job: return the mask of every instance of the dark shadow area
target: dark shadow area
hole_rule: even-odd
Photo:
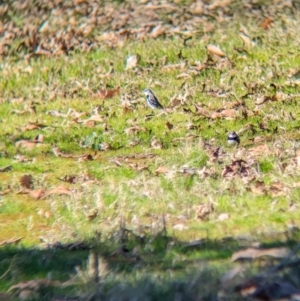
[[[195,300],[201,296],[203,300],[216,300],[218,290],[222,289],[220,282],[221,274],[229,268],[240,266],[255,271],[278,265],[279,259],[268,257],[256,259],[242,258],[235,262],[231,262],[230,258],[234,252],[244,249],[251,248],[254,242],[249,239],[228,237],[221,240],[213,240],[207,239],[191,242],[182,242],[172,238],[163,231],[156,234],[148,235],[141,238],[126,229],[121,229],[122,235],[112,235],[113,239],[101,239],[97,234],[92,240],[83,242],[57,243],[41,249],[9,245],[0,248],[0,279],[1,291],[12,298],[7,300],[57,300],[130,300],[134,297],[138,300],[177,300],[175,296],[181,296],[179,300]],[[291,233],[281,233],[271,239],[266,236],[260,241],[260,250],[284,247],[291,249],[298,243],[300,235],[298,230]],[[211,290],[212,285],[219,289]],[[143,299],[142,294],[148,298]]]

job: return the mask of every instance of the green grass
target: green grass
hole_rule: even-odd
[[[299,239],[296,232],[291,237],[287,226],[292,222],[299,228],[298,209],[290,210],[292,203],[298,203],[300,175],[294,153],[299,147],[299,82],[289,75],[300,66],[300,58],[296,51],[299,44],[298,21],[288,14],[284,18],[276,20],[270,29],[263,30],[257,21],[235,17],[224,27],[214,20],[215,30],[204,35],[200,26],[186,43],[177,35],[141,40],[129,39],[122,46],[110,47],[104,44],[89,52],[71,51],[68,55],[48,57],[40,56],[31,58],[30,63],[12,48],[11,55],[0,59],[0,168],[11,164],[13,170],[0,173],[0,193],[10,186],[11,192],[1,197],[0,210],[1,226],[0,243],[13,238],[22,237],[19,247],[0,247],[0,277],[8,268],[15,255],[18,263],[0,281],[0,290],[5,291],[13,284],[27,280],[47,277],[63,281],[70,279],[78,280],[71,288],[53,290],[58,293],[75,295],[84,293],[83,283],[89,283],[88,291],[96,291],[87,274],[86,262],[89,250],[77,251],[46,249],[40,245],[40,237],[45,238],[52,244],[60,242],[84,241],[104,257],[111,275],[101,282],[101,291],[107,298],[123,288],[116,282],[124,283],[125,295],[132,291],[139,297],[138,285],[142,286],[149,298],[144,300],[173,300],[176,289],[190,301],[205,295],[211,301],[214,295],[206,286],[229,268],[229,258],[233,252],[256,241],[293,245]],[[63,186],[71,190],[72,196],[54,194],[39,200],[21,192],[20,178],[26,174],[33,175],[35,189],[42,188],[47,191]],[[166,108],[164,112],[153,111],[147,107],[143,90],[147,87],[152,89]],[[216,59],[214,63],[207,59],[206,44],[217,44],[227,55],[229,62]],[[239,35],[240,24],[248,29],[250,35],[261,37],[262,42],[250,48],[244,47]],[[39,133],[44,135],[44,144],[31,150],[16,147],[15,143],[24,139],[33,140]],[[211,116],[231,107],[236,101],[244,106],[236,106],[234,114],[217,118],[208,118],[197,112],[196,106],[202,108]],[[132,252],[137,247],[142,260],[131,263],[132,259],[115,252],[124,244]],[[206,220],[195,218],[198,206],[210,203],[214,209]],[[241,145],[235,148],[227,146],[227,133],[233,130],[239,132]],[[103,99],[95,94],[101,89],[113,90],[120,86],[120,93],[111,98]],[[238,168],[227,177],[225,171],[239,159],[244,160],[246,172]],[[136,68],[126,70],[126,58],[134,54],[140,55]],[[121,95],[126,95],[133,104],[133,109],[126,113],[120,102]],[[81,122],[95,114],[96,106],[99,119],[92,127]],[[44,124],[44,128],[24,131],[24,127],[30,122]],[[68,154],[69,158],[55,156],[52,151],[53,146]],[[184,244],[197,240],[203,240],[203,245],[188,248]],[[258,180],[264,184],[264,191],[256,191],[253,187]],[[277,182],[282,183],[282,191],[276,194],[272,185]],[[24,19],[16,14],[13,18],[17,25],[23,24]],[[275,96],[279,98],[261,103],[262,96]],[[81,161],[79,155],[93,155],[93,160]],[[16,155],[24,155],[29,161],[21,162],[15,159]],[[77,177],[74,183],[63,181],[68,175]],[[166,67],[185,62],[185,69]],[[200,293],[196,287],[200,280],[206,283]],[[239,242],[239,237],[251,237],[245,245]],[[140,131],[131,133],[127,130],[132,126],[140,127]],[[153,148],[154,138],[161,142],[161,148]],[[197,71],[195,64],[212,64]],[[189,295],[185,285],[189,281],[193,284]],[[228,219],[219,220],[222,213],[228,214]],[[161,15],[161,20],[168,20],[169,14]],[[54,116],[53,111],[60,112],[66,116]],[[77,265],[84,271],[82,275],[75,269]],[[184,225],[183,231],[176,228],[179,223]],[[106,142],[109,146],[107,151],[102,150]],[[106,74],[112,66],[114,73]],[[288,33],[281,22],[286,22]],[[48,218],[40,212],[49,212]],[[177,106],[171,107],[176,98]],[[260,136],[262,142],[254,142]],[[263,145],[269,148],[255,149]],[[233,242],[223,241],[229,237]],[[174,125],[170,130],[166,124]]]

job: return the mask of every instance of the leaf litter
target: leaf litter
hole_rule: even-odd
[[[0,54],[2,58],[13,54],[21,59],[24,55],[29,63],[42,57],[68,56],[77,51],[88,52],[106,45],[115,49],[123,47],[130,39],[139,40],[166,38],[177,36],[185,46],[194,42],[193,38],[199,39],[200,44],[207,56],[202,62],[185,58],[184,49],[178,53],[179,63],[169,63],[167,57],[160,60],[150,58],[146,63],[151,65],[148,69],[143,67],[145,57],[136,55],[129,56],[126,61],[125,72],[152,72],[160,63],[162,72],[173,74],[176,79],[183,82],[182,89],[172,93],[166,112],[169,122],[165,118],[163,124],[172,142],[176,142],[181,147],[185,143],[196,144],[198,140],[203,141],[200,150],[208,156],[207,165],[199,167],[194,159],[183,167],[175,167],[155,153],[168,149],[168,145],[161,136],[154,133],[142,147],[150,149],[154,154],[148,152],[125,155],[115,155],[116,148],[106,141],[99,141],[100,148],[109,154],[101,158],[97,157],[99,165],[103,162],[113,162],[119,167],[126,166],[142,175],[145,178],[136,180],[137,185],[149,185],[153,177],[167,179],[170,175],[184,178],[217,179],[220,183],[218,193],[226,193],[224,187],[229,183],[240,180],[244,181],[246,190],[254,194],[269,195],[273,197],[290,197],[290,190],[294,187],[285,184],[285,179],[273,179],[268,182],[263,181],[258,167],[260,160],[269,156],[286,160],[286,170],[295,171],[299,163],[297,148],[291,159],[283,151],[270,144],[270,136],[264,134],[278,131],[270,123],[282,117],[272,115],[268,120],[265,109],[292,101],[300,95],[287,93],[288,87],[297,86],[297,69],[292,72],[288,82],[277,86],[274,94],[264,83],[265,77],[245,82],[242,92],[237,96],[231,85],[226,81],[234,80],[234,75],[230,78],[230,72],[235,71],[235,65],[244,59],[249,62],[244,74],[254,74],[259,77],[263,72],[264,66],[251,66],[249,55],[255,55],[254,49],[260,46],[259,38],[253,38],[257,34],[243,27],[240,35],[244,49],[240,47],[231,51],[222,44],[222,36],[217,42],[220,46],[216,45],[210,35],[222,32],[221,28],[235,9],[239,9],[243,18],[251,18],[255,15],[264,34],[270,34],[269,39],[274,39],[270,32],[282,15],[274,12],[292,8],[288,1],[268,6],[263,6],[258,10],[256,3],[237,3],[233,1],[217,1],[210,3],[195,1],[185,6],[174,3],[163,3],[157,2],[145,4],[137,4],[134,10],[125,3],[106,3],[105,6],[87,1],[75,1],[69,4],[61,3],[59,8],[41,24],[35,18],[41,20],[42,11],[26,2],[16,1],[13,6],[10,2],[0,9],[5,16],[9,10],[14,12],[23,11],[23,17],[18,25],[10,21],[2,24],[1,32],[5,32],[0,46]],[[57,109],[48,111],[49,117],[68,119],[66,125],[93,128],[108,122],[103,128],[113,128],[111,121],[114,114],[118,114],[112,103],[121,92],[121,88],[115,84],[107,85],[101,80],[100,90],[87,88],[94,101],[101,100],[100,113],[82,112],[69,108],[66,114]],[[206,142],[207,135],[201,129],[201,121],[209,122],[218,141],[227,129],[219,128],[221,119],[226,125],[255,116],[260,121],[245,127],[242,145],[233,150],[228,150],[225,144],[216,145],[213,140]],[[49,189],[47,183],[43,183],[42,187],[34,189],[33,184],[40,186],[29,174],[20,178],[21,187],[34,199],[43,199],[49,196],[60,195],[74,197],[74,191],[64,186],[59,186]],[[284,296],[293,294],[295,299],[299,291],[291,289],[291,285],[281,281],[273,282],[264,280],[249,297],[275,298],[269,291],[283,292]],[[232,216],[205,202],[194,208],[195,219],[204,222],[216,221],[223,223]],[[22,152],[34,151],[35,147],[44,143],[45,136],[41,134],[34,139],[20,138],[15,143],[16,151],[21,152],[14,157],[24,164],[33,164]],[[137,122],[121,129],[127,136],[134,136],[132,144],[139,145],[139,137],[149,133],[149,127],[143,125],[156,119],[145,117],[145,123]],[[121,102],[123,113],[134,114],[139,108],[137,85],[132,86],[134,98],[127,96],[128,91],[122,91]],[[51,148],[54,156],[59,159],[78,158],[78,165],[95,158],[89,154],[75,155],[71,152],[63,152],[56,146]],[[189,116],[188,133],[172,137],[180,127],[172,115],[177,110]],[[47,122],[39,118],[40,122],[29,122],[19,128],[23,132],[45,130]],[[33,102],[25,104],[22,110],[14,109],[12,113],[22,116],[39,113]],[[73,185],[92,180],[81,175],[71,174],[59,179]],[[102,80],[111,80],[115,74],[114,66],[102,68],[98,78]],[[270,251],[248,249],[251,259],[263,256],[272,256]],[[185,222],[178,222],[172,225],[174,230],[183,231],[190,229]],[[91,222],[98,219],[100,214],[97,210],[86,213],[86,218]],[[47,100],[57,99],[57,95],[77,95],[71,91],[56,91]],[[211,83],[209,72],[216,72],[220,75],[220,84]],[[202,99],[195,104],[195,96],[200,93],[212,99],[203,104]],[[9,102],[17,106],[27,100],[13,96]],[[271,79],[283,76],[282,72],[274,70],[268,75]],[[201,83],[191,84],[205,72],[206,76]],[[80,14],[79,20],[68,16],[73,10]],[[296,115],[286,114],[291,122],[296,121]],[[210,22],[211,18],[217,21],[218,27]],[[258,130],[262,138],[253,137]],[[118,130],[112,129],[109,134],[115,135]],[[35,71],[29,68],[25,71],[29,74]],[[74,91],[82,89],[82,82]],[[204,28],[205,34],[199,32],[199,28]],[[164,83],[160,83],[156,85],[164,88]],[[9,100],[5,94],[3,102]],[[237,289],[243,296],[245,291]],[[45,153],[46,158],[53,154]],[[164,18],[167,22],[157,21]],[[17,45],[13,44],[17,37]],[[16,286],[12,290],[21,288]],[[48,9],[50,4],[45,4]]]

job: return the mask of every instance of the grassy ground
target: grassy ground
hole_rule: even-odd
[[[46,54],[38,55],[22,43],[23,35],[11,43],[8,53],[2,56],[0,74],[0,167],[10,167],[0,173],[1,215],[0,249],[1,271],[0,287],[3,292],[12,285],[27,280],[43,278],[73,282],[65,287],[54,285],[54,291],[38,287],[39,295],[29,294],[29,298],[53,300],[59,295],[94,296],[95,300],[130,300],[134,297],[145,300],[195,300],[201,296],[207,300],[216,300],[217,290],[212,291],[210,287],[220,287],[219,276],[233,265],[228,260],[233,252],[258,242],[268,246],[292,245],[297,241],[299,184],[298,130],[299,70],[299,16],[296,10],[285,7],[273,17],[272,6],[261,4],[259,17],[252,18],[257,8],[252,6],[247,17],[238,14],[233,1],[221,20],[218,8],[210,10],[215,19],[203,15],[200,27],[198,14],[192,16],[194,27],[185,35],[175,34],[168,25],[168,14],[161,12],[163,33],[156,38],[150,30],[141,39],[131,36],[124,40],[106,37],[114,30],[105,32],[95,27],[86,38],[98,45],[86,51],[79,47],[56,56],[49,46]],[[100,280],[101,285],[94,286],[86,261],[91,249],[101,256]],[[149,87],[157,96],[166,110],[153,112],[147,105],[142,91]],[[231,130],[239,133],[241,144],[237,147],[227,146],[227,135]],[[15,10],[13,14],[6,13],[6,18],[22,27],[27,18]],[[221,57],[207,50],[207,44],[217,45],[227,56]],[[251,37],[259,37],[253,42],[241,37],[240,28]],[[267,17],[262,13],[267,10],[272,18],[270,26],[263,25]],[[137,54],[137,62],[130,67],[127,58]],[[9,240],[21,238],[18,246],[13,246]],[[44,135],[39,144],[34,140],[37,135]],[[178,5],[178,11],[191,6]],[[29,182],[23,175],[31,175]],[[199,241],[195,248],[190,244]],[[256,265],[248,273],[256,271]],[[138,15],[140,6],[135,8]]]

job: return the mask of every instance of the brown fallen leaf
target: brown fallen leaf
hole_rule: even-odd
[[[31,150],[41,144],[42,144],[42,142],[34,140],[20,140],[15,143],[16,148],[20,148],[20,147],[24,148],[28,150]]]
[[[236,159],[238,160],[233,160],[229,165],[225,166],[222,172],[222,177],[228,177],[237,176],[244,177],[248,177],[250,173],[250,168],[246,161],[245,161],[241,159]]]
[[[192,168],[184,167],[180,169],[179,168],[178,172],[186,175],[196,175],[202,172],[200,171],[202,170],[200,170],[196,168]]]
[[[103,99],[106,99],[111,98],[118,94],[119,94],[120,88],[121,87],[117,87],[116,89],[107,90],[105,89],[101,89],[96,93],[92,96],[95,98],[99,97]]]
[[[223,118],[221,117],[229,118],[234,116],[235,114],[235,110],[233,109],[224,109],[226,110],[216,111],[218,112],[213,112],[211,116],[212,119]]]
[[[255,102],[256,105],[260,105],[263,104],[268,101],[274,101],[272,102],[284,100],[286,98],[288,98],[288,96],[281,92],[276,92],[276,94],[272,95],[262,95],[258,97],[257,98]]]
[[[158,167],[155,171],[155,173],[156,175],[161,174],[159,173],[165,174],[169,172],[169,168],[165,166],[162,166]]]
[[[200,204],[200,205],[196,207],[195,214],[195,219],[206,220],[208,219],[210,214],[214,212],[214,208],[212,204],[210,203],[206,203],[208,204]]]
[[[124,69],[128,70],[126,69],[131,69],[136,67],[139,59],[138,55],[132,55],[128,57],[126,61],[126,68]]]
[[[266,194],[267,190],[267,188],[263,181],[258,181],[258,180],[251,183],[250,187],[250,191],[256,194],[261,195]]]
[[[154,38],[156,38],[165,33],[165,28],[160,24],[158,25],[152,29],[151,36]]]
[[[233,69],[234,65],[234,64],[231,60],[226,57],[222,57],[224,58],[220,58],[216,64],[217,71],[218,70],[226,70]],[[225,93],[218,95],[220,96],[218,97],[225,98],[232,94],[230,92],[228,93],[225,92]]]
[[[49,51],[45,49],[43,49],[41,45],[38,45],[38,46],[35,52],[36,55],[53,56],[52,55],[51,51]]]
[[[91,121],[102,123],[105,122],[105,118],[104,117],[97,114],[93,115],[92,115],[87,119],[79,119],[75,121],[78,123],[82,123],[84,124]]]
[[[57,117],[67,118],[69,115],[68,113],[66,114],[60,112],[56,110],[49,110],[51,111],[47,111],[47,114],[52,116]]]
[[[59,150],[58,147],[54,147],[52,148],[53,154],[57,157],[72,158],[73,158],[73,155],[71,154],[67,154]]]
[[[254,144],[260,144],[266,140],[266,138],[259,136],[257,136],[252,139],[250,140],[252,140]]]
[[[289,254],[290,250],[287,248],[282,247],[282,248],[259,249],[253,248],[249,248],[239,251],[236,252],[232,254],[231,261],[234,261],[242,259],[255,259],[263,256],[267,256],[275,258],[284,258]]]
[[[141,126],[133,126],[131,127],[130,127],[124,130],[124,132],[128,135],[137,134],[139,132],[146,132],[147,130],[145,127]]]
[[[169,107],[167,108],[175,108],[181,106],[183,103],[183,99],[179,97],[177,97],[176,95],[172,97],[169,102],[167,106]]]
[[[241,30],[240,32],[240,36],[243,41],[245,46],[247,47],[254,46],[255,44],[252,40],[245,32]]]
[[[26,156],[18,154],[19,155],[14,156],[14,160],[24,163],[25,162],[29,162],[33,160],[31,159],[26,157]]]
[[[122,162],[127,162],[131,161],[136,160],[150,159],[156,157],[156,154],[151,153],[147,154],[148,153],[144,154],[143,153],[141,154],[137,154],[122,156],[116,158],[112,161],[117,161],[121,163]]]
[[[144,170],[149,170],[149,166],[144,164],[132,163],[128,164],[129,167],[138,172],[140,172]]]
[[[33,190],[29,190],[28,193],[28,195],[37,200],[40,199],[44,198],[46,193],[47,192],[43,189],[41,188],[39,189]]]
[[[57,187],[47,191],[45,194],[44,198],[45,198],[52,195],[67,195],[72,196],[72,192],[69,188],[62,186],[58,186],[60,187]]]
[[[19,104],[25,101],[25,98],[24,97],[20,97],[18,98],[12,98],[10,101],[10,103],[15,104]]]
[[[33,179],[32,175],[25,175],[20,178],[20,183],[22,188],[31,189],[33,188]]]
[[[79,162],[92,161],[94,160],[94,157],[90,154],[86,154],[84,155],[83,155],[80,157],[78,159]]]
[[[221,88],[217,88],[215,89],[211,89],[207,90],[208,95],[210,95],[214,97],[221,98],[228,98],[231,94],[232,93],[228,92],[225,90]],[[220,109],[219,111],[221,111]],[[222,108],[223,110],[223,107]]]
[[[15,290],[24,290],[37,291],[43,288],[51,286],[58,286],[62,284],[60,281],[47,279],[34,279],[36,280],[32,280],[25,282],[21,282],[15,285],[11,286],[8,290],[8,292]]]
[[[91,221],[95,219],[98,215],[98,211],[99,210],[95,209],[93,210],[88,213],[86,213],[86,216],[89,221]]]
[[[181,73],[176,76],[176,79],[183,79],[181,78],[186,79],[192,78],[192,75],[185,72]]]
[[[110,161],[119,167],[123,166],[123,164],[117,159],[113,159]]]
[[[217,46],[210,44],[208,45],[207,46],[207,50],[208,52],[217,56],[222,57],[226,56],[224,52]]]
[[[227,213],[223,213],[221,214],[217,217],[217,218],[218,221],[222,221],[226,220],[230,218],[230,215]]]
[[[211,114],[211,118],[214,119],[221,118],[224,116],[219,112],[214,112]]]
[[[27,149],[30,150],[35,147],[41,144],[43,144],[44,140],[44,136],[43,134],[39,134],[32,140],[21,140],[16,142],[15,145],[17,148],[22,147]]]
[[[158,149],[162,149],[163,147],[163,143],[155,137],[153,137],[150,144],[151,148]]]
[[[9,166],[5,166],[0,168],[0,172],[6,172],[12,170],[12,166],[8,165]]]
[[[224,109],[232,109],[241,107],[245,106],[245,103],[242,101],[233,101],[235,102],[230,102],[225,104],[224,107]]]
[[[269,279],[264,278],[260,276],[256,276],[239,285],[235,286],[235,291],[238,292],[241,296],[251,298],[252,300],[271,301],[279,300],[294,301],[300,300],[300,290],[296,288],[288,282],[282,280],[278,280],[273,282],[269,282]]]
[[[173,123],[172,125],[171,123],[167,121],[166,125],[169,130],[172,130],[174,126],[173,127]]]
[[[202,15],[203,13],[204,8],[204,4],[205,3],[201,2],[195,1],[197,2],[192,2],[191,6],[190,4],[190,9],[189,9],[192,14],[197,15]]]
[[[99,145],[99,150],[103,151],[107,151],[111,149],[112,148],[110,144],[106,142],[104,142]]]
[[[84,158],[88,155],[85,154],[81,155],[76,155],[63,152],[57,147],[53,147],[52,149],[53,153],[56,157],[71,158],[75,158],[77,159]]]
[[[22,127],[21,129],[23,132],[28,131],[34,130],[36,129],[40,129],[48,126],[45,125],[43,124],[29,122],[29,123]]]
[[[195,105],[196,110],[195,114],[204,116],[205,117],[209,118],[211,117],[210,113],[206,110],[199,106],[197,106]]]
[[[268,190],[272,197],[276,197],[280,196],[285,195],[287,194],[288,188],[282,183],[278,181],[276,182],[274,182],[270,185]]]
[[[125,114],[133,111],[134,107],[133,103],[132,102],[129,97],[125,94],[121,96],[121,105],[123,109],[123,113]]]
[[[223,117],[230,117],[234,116],[235,112],[235,110],[233,109],[224,109],[226,110],[222,110],[221,113]]]
[[[261,121],[259,124],[259,128],[263,131],[270,131],[269,127],[268,126],[266,121]]]
[[[175,230],[180,231],[187,230],[189,228],[186,224],[182,223],[178,223],[172,226],[174,227],[171,227]]]
[[[60,180],[68,183],[73,184],[75,183],[78,177],[75,175],[67,175],[61,178],[59,178]]]
[[[164,71],[168,72],[169,71],[178,70],[176,69],[184,70],[186,65],[186,62],[180,62],[182,63],[174,64],[168,64],[164,66],[163,66],[161,70]]]
[[[27,106],[28,105],[26,105],[24,110],[18,110],[16,109],[11,112],[18,115],[28,114],[32,114],[31,115],[36,113],[36,111],[35,104],[32,103]]]
[[[0,246],[7,245],[17,245],[23,238],[24,237],[19,237],[17,238],[13,238],[6,240],[0,242]]]
[[[85,126],[91,128],[95,127],[96,126],[96,122],[92,120],[88,120],[83,123],[84,125]]]
[[[254,157],[263,156],[263,155],[265,156],[270,154],[270,151],[267,145],[263,144],[260,144],[260,145],[253,147],[248,150],[250,155],[250,156]]]
[[[208,9],[212,11],[218,8],[222,8],[226,7],[231,4],[231,1],[233,0],[215,0],[217,1],[213,1],[208,7]]]
[[[262,29],[266,30],[270,28],[272,23],[273,23],[274,20],[270,17],[267,18],[263,21],[261,25]]]
[[[49,211],[45,211],[44,216],[47,220],[49,218],[52,217],[52,213]]]
[[[235,174],[233,168],[231,166],[227,165],[228,166],[225,166],[222,172],[222,176],[223,178],[228,177],[233,177]]]
[[[7,189],[1,190],[0,191],[0,196],[3,196],[12,192],[12,190],[8,184],[6,188]]]
[[[37,213],[40,217],[48,219],[49,218],[53,215],[52,214],[50,211],[45,211],[42,209],[40,209]]]
[[[295,159],[298,166],[300,166],[300,149],[297,149],[296,152]]]

